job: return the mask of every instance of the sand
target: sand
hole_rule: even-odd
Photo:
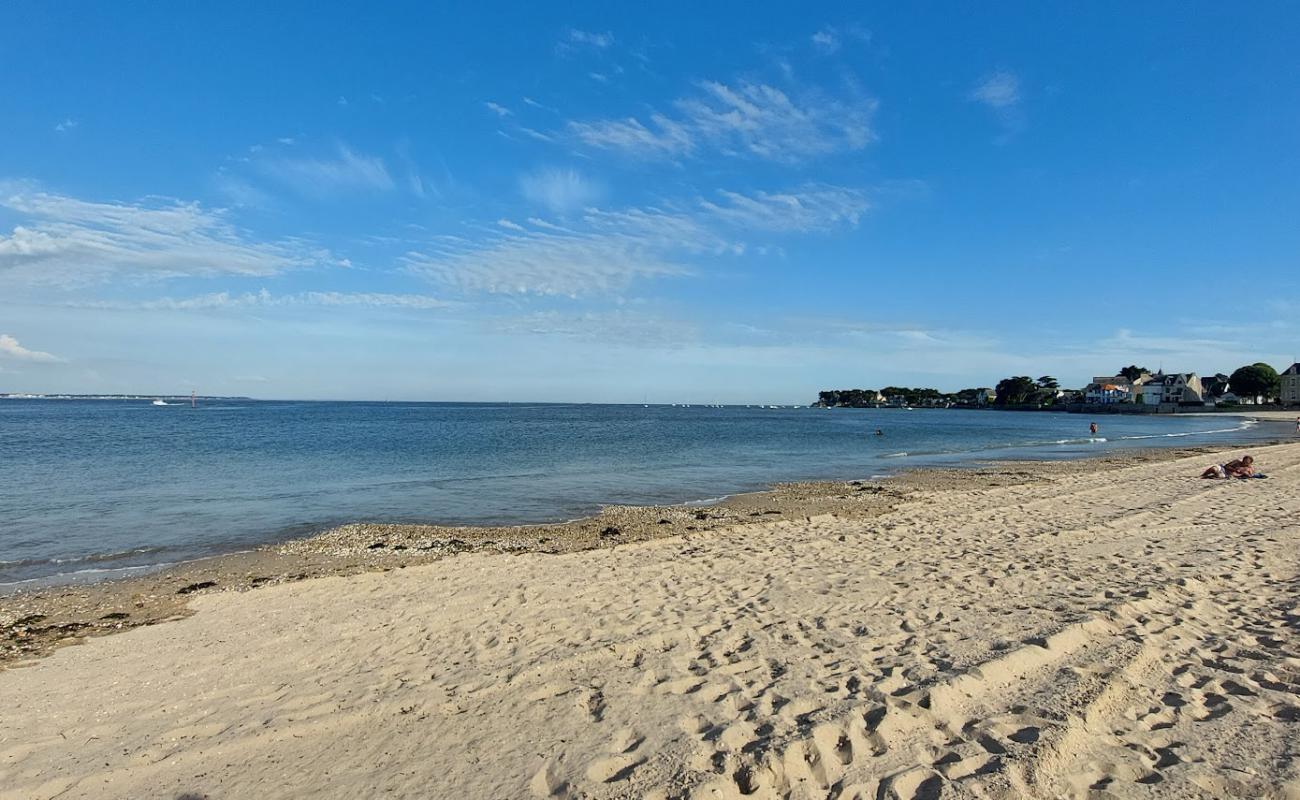
[[[960,468],[911,470],[883,479],[778,484],[766,490],[734,495],[717,502],[664,506],[606,506],[596,515],[567,522],[503,527],[459,527],[424,524],[349,524],[314,535],[246,551],[199,559],[123,579],[26,587],[0,596],[0,670],[86,639],[179,619],[193,613],[189,603],[195,596],[217,592],[244,591],[274,584],[374,570],[394,570],[469,554],[563,553],[610,548],[690,533],[698,534],[776,519],[803,519],[828,512],[844,519],[868,519],[894,508],[903,500],[931,490],[1053,480],[1057,476],[1108,469],[1118,464],[1167,460],[1183,454],[1202,453],[1212,459],[1210,448],[1170,449],[1156,448],[1080,460],[1053,462],[999,462]]]
[[[915,798],[930,797],[1300,797],[1300,444],[1252,449],[1268,481],[1199,481],[1206,456],[1059,475],[1049,481],[917,491],[873,517],[766,521],[569,554],[467,552],[427,564],[194,596],[192,616],[60,649],[35,663],[0,673],[0,798],[252,797],[722,797]]]

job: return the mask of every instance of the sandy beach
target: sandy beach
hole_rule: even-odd
[[[273,797],[599,798],[1300,797],[1300,444],[1254,449],[1267,480],[1200,481],[1208,456],[1061,471],[1045,479],[957,484],[912,492],[861,518],[824,513],[691,531],[595,550],[510,555],[472,550],[427,563],[191,597],[192,615],[67,647],[0,675],[0,798]]]

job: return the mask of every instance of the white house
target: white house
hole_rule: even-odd
[[[1139,387],[1141,402],[1147,405],[1190,403],[1203,403],[1203,389],[1199,377],[1194,373],[1181,373],[1171,374],[1157,373]]]
[[[1090,404],[1105,405],[1123,402],[1130,402],[1134,400],[1136,387],[1134,382],[1123,376],[1095,376],[1084,391],[1084,402]],[[1138,378],[1139,382],[1144,379]]]
[[[1143,386],[1153,378],[1150,373],[1143,371],[1134,380],[1123,375],[1103,376],[1094,376],[1092,382],[1084,390],[1084,402],[1092,404],[1107,404],[1131,402],[1141,402],[1140,394]]]

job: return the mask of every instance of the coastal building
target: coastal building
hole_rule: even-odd
[[[1202,378],[1203,398],[1207,403],[1218,400],[1230,391],[1230,376],[1222,373],[1218,373],[1214,375]]]
[[[1151,373],[1144,372],[1135,379],[1130,379],[1122,375],[1096,375],[1083,391],[1083,402],[1098,406],[1108,406],[1114,403],[1127,403],[1138,402],[1139,389],[1151,378]]]
[[[1194,373],[1179,373],[1171,374],[1157,373],[1139,387],[1141,402],[1147,405],[1174,404],[1199,404],[1204,402],[1204,391],[1200,378]]]
[[[1279,402],[1284,405],[1300,405],[1300,362],[1296,362],[1282,372],[1279,377],[1280,381]]]
[[[1139,384],[1123,376],[1097,376],[1092,378],[1092,382],[1084,389],[1083,398],[1085,403],[1095,405],[1106,405],[1125,402],[1134,402],[1136,395],[1136,389]],[[1137,380],[1142,381],[1143,377]]]

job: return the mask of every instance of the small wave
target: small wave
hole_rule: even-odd
[[[1092,437],[1090,438],[1064,439],[1056,440],[1055,444],[1061,445],[1072,444],[1080,444],[1103,443],[1108,441],[1105,437]]]
[[[909,455],[909,453],[905,451],[900,452],[892,453],[882,456],[888,458],[897,457],[905,457]]]
[[[102,575],[139,573],[155,571],[178,564],[183,562],[159,562],[151,564],[109,568],[89,568],[56,573],[50,575],[5,582],[0,580],[0,588],[24,586],[31,584],[51,584],[70,582],[75,582],[78,576]]]
[[[699,499],[688,501],[682,504],[685,506],[699,506],[712,505],[723,502],[728,499],[731,495],[721,495],[723,496]]]
[[[163,552],[170,548],[162,547],[144,547],[106,553],[95,553],[82,556],[68,557],[40,558],[9,560],[0,560],[0,565],[7,567],[24,567],[42,565],[62,565],[84,563],[99,563],[121,559],[139,555]]]
[[[1250,426],[1243,424],[1233,428],[1217,429],[1201,431],[1191,431],[1172,433],[1139,435],[1121,436],[1116,438],[1123,440],[1140,440],[1160,438],[1178,438],[1190,436],[1200,436],[1227,433],[1232,433],[1241,431]]]

